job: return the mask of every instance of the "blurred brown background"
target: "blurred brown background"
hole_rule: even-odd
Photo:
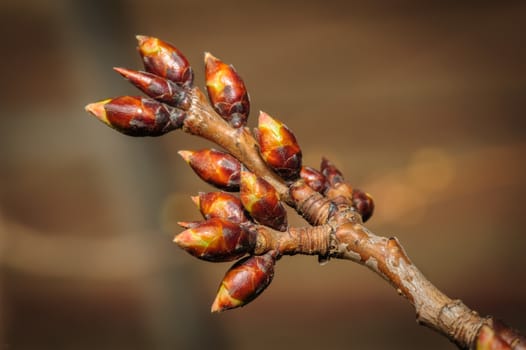
[[[199,218],[188,196],[212,189],[197,179],[175,151],[202,147],[208,144],[180,132],[156,139],[133,139],[114,132],[83,112],[84,104],[112,96],[138,93],[110,69],[114,66],[140,68],[134,35],[155,35],[177,45],[192,62],[202,87],[202,53],[206,50],[235,65],[250,89],[253,116],[261,109],[286,122],[294,130],[302,146],[306,164],[317,166],[323,154],[339,165],[353,184],[373,194],[378,207],[368,227],[378,233],[398,236],[415,263],[448,295],[459,298],[482,314],[496,315],[526,333],[526,212],[525,119],[526,75],[526,3],[522,1],[406,1],[396,2],[184,0],[116,1],[32,1],[2,1],[0,5],[1,61],[0,116],[0,348],[5,349],[361,349],[455,349],[447,340],[415,324],[414,311],[389,285],[362,266],[336,260],[321,268],[314,257],[285,257],[279,262],[272,286],[249,307],[213,316],[208,311],[227,264],[210,264],[193,259],[172,244],[172,236],[180,230],[174,222]]]

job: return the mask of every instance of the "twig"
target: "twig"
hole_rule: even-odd
[[[221,188],[240,191],[240,198],[222,193],[209,196],[203,194],[193,198],[207,221],[201,222],[180,222],[187,230],[175,237],[175,242],[194,256],[211,261],[232,261],[248,255],[233,265],[221,283],[211,311],[220,311],[245,305],[259,295],[270,283],[274,274],[274,265],[281,256],[299,254],[318,255],[321,260],[332,258],[350,260],[366,266],[388,282],[414,306],[418,323],[433,329],[464,349],[526,349],[526,339],[517,332],[490,317],[482,317],[458,300],[450,299],[432,284],[411,261],[397,238],[379,236],[369,231],[363,224],[371,215],[374,207],[371,197],[348,184],[338,169],[325,159],[322,163],[322,174],[312,169],[300,172],[301,152],[291,131],[262,112],[254,137],[245,124],[249,109],[248,96],[244,84],[233,68],[207,53],[205,57],[207,86],[210,103],[197,87],[192,87],[193,73],[186,59],[176,48],[155,38],[139,36],[139,49],[147,72],[116,69],[152,98],[122,97],[88,105],[86,109],[108,125],[131,136],[156,136],[181,128],[186,132],[206,139],[222,147],[227,153],[215,151],[184,151],[180,152],[200,177]],[[288,227],[281,202],[285,202],[299,213],[310,225],[302,228]]]

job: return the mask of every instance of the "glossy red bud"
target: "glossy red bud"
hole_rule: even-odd
[[[229,193],[221,192],[210,192],[208,193],[199,193],[199,196],[194,199],[204,217],[207,219],[217,217],[225,219],[238,224],[250,221],[245,214],[244,208],[239,198]]]
[[[145,69],[149,72],[165,78],[182,85],[187,86],[191,86],[193,82],[193,72],[186,57],[174,46],[157,38],[140,35],[137,36],[138,44],[138,51],[142,58]]]
[[[281,231],[286,231],[287,227],[287,214],[276,190],[265,180],[248,171],[241,171],[240,198],[243,205],[248,212],[258,223],[275,229]]]
[[[138,96],[134,97],[130,96],[122,96],[94,103],[88,104],[85,109],[104,123],[120,132],[130,136],[159,136],[176,129],[181,128],[186,117],[185,112],[179,109],[168,106],[150,98]]]
[[[306,184],[314,190],[320,193],[323,193],[326,187],[326,180],[322,173],[311,167],[303,166],[300,172],[300,177],[304,180]]]
[[[249,97],[244,82],[233,67],[224,63],[213,55],[207,52],[205,55],[205,73],[207,92],[212,105],[218,114],[220,115],[232,125],[237,128],[245,125],[248,117],[250,106]]]
[[[211,218],[197,225],[189,225],[189,228],[176,236],[174,242],[186,251],[195,257],[205,260],[215,262],[219,262],[236,260],[252,250],[256,240],[251,239],[251,234],[238,224],[219,218]]]
[[[270,284],[274,275],[274,267],[276,260],[276,256],[275,252],[270,252],[260,256],[250,256],[243,259],[234,264],[227,272],[220,285],[215,299],[211,308],[211,312],[219,312],[243,306],[249,303],[262,293]]]
[[[115,67],[114,70],[116,71],[147,95],[159,101],[183,110],[188,110],[191,103],[189,90],[165,78],[151,73],[127,69],[125,68]]]
[[[371,195],[365,192],[358,189],[354,189],[352,193],[352,200],[353,206],[356,210],[361,216],[364,223],[373,215],[374,209],[374,201]]]
[[[293,133],[286,125],[270,116],[264,112],[260,112],[258,120],[258,127],[255,131],[255,135],[259,145],[261,155],[265,162],[269,165],[281,176],[287,180],[295,180],[299,175],[302,163],[302,152]]]
[[[339,183],[344,182],[344,180],[343,176],[341,172],[334,164],[330,162],[327,158],[323,157],[322,160],[320,168],[322,173],[325,177],[327,181],[330,186],[333,186]]]
[[[239,191],[241,163],[235,158],[227,153],[212,149],[204,149],[197,151],[190,151],[184,150],[178,152],[191,167],[199,177],[208,183],[219,188],[229,191]]]

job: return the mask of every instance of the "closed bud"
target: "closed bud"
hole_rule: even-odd
[[[242,204],[239,198],[231,194],[223,192],[210,192],[208,193],[199,193],[199,195],[194,201],[198,206],[203,216],[207,219],[216,217],[225,219],[231,222],[240,224],[249,221],[246,215]]]
[[[275,229],[284,232],[287,228],[287,218],[286,211],[283,205],[280,201],[277,191],[265,180],[248,171],[241,171],[240,198],[243,205],[248,212],[258,223]]]
[[[211,218],[197,225],[189,225],[188,229],[179,234],[174,238],[174,242],[186,251],[195,257],[205,260],[215,262],[220,262],[236,260],[252,250],[255,243],[250,237],[250,233],[238,224],[218,218]]]
[[[127,69],[125,68],[115,67],[114,70],[116,71],[142,91],[147,95],[159,101],[184,110],[188,110],[191,103],[188,89],[186,89],[167,79],[151,73]]]
[[[208,183],[219,188],[229,191],[239,191],[241,163],[235,158],[227,153],[212,149],[204,149],[197,151],[190,151],[184,150],[178,152],[191,167],[199,177]]]
[[[250,256],[243,259],[234,264],[227,272],[220,285],[215,299],[211,308],[211,312],[219,312],[243,306],[247,304],[258,296],[268,287],[272,280],[274,275],[274,267],[276,260],[276,253],[272,251],[260,256]]]
[[[191,86],[193,82],[193,72],[186,57],[174,46],[157,38],[139,35],[137,36],[138,44],[138,51],[142,58],[145,69],[149,72],[165,78],[182,85],[187,86]]]
[[[119,97],[89,104],[84,108],[90,113],[109,126],[124,134],[132,136],[159,136],[176,129],[182,127],[186,115],[184,111],[173,107],[168,106],[150,98],[144,97],[121,96]]]
[[[355,188],[352,192],[352,203],[357,212],[361,215],[363,222],[366,222],[372,215],[374,211],[374,201],[371,195],[365,192]]]
[[[248,117],[250,107],[249,98],[244,82],[233,67],[224,63],[220,60],[207,52],[205,55],[205,71],[207,91],[212,105],[216,112],[236,128],[244,126]]]
[[[301,150],[294,135],[286,125],[270,116],[264,112],[260,112],[258,120],[258,127],[255,131],[256,138],[259,144],[261,156],[265,161],[270,166],[281,176],[287,180],[293,180],[297,178],[301,169],[302,159],[302,155]]]
[[[340,170],[326,158],[322,158],[322,160],[320,168],[322,173],[325,177],[329,185],[332,186],[336,185],[336,184],[344,182],[344,179],[342,174]]]
[[[322,173],[311,167],[303,166],[300,172],[300,177],[304,180],[306,184],[314,190],[320,193],[324,192],[326,185],[326,180]]]

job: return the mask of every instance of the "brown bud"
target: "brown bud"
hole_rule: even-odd
[[[211,308],[211,312],[219,312],[243,306],[247,304],[261,294],[268,286],[272,281],[274,273],[274,267],[276,260],[276,253],[272,251],[260,256],[250,256],[243,259],[234,264],[227,272],[221,283],[214,301]]]
[[[302,166],[300,173],[300,177],[304,180],[306,184],[314,190],[320,193],[324,192],[326,185],[326,180],[324,176],[320,172],[313,168],[306,166]]]
[[[159,101],[184,110],[188,110],[191,103],[188,89],[184,88],[169,80],[151,73],[127,69],[125,68],[116,67],[113,69],[119,73],[147,95]]]
[[[212,105],[216,111],[221,116],[236,128],[244,126],[248,117],[250,105],[249,98],[244,82],[233,67],[224,63],[220,60],[207,52],[205,55],[205,70],[207,91]]]
[[[250,239],[250,233],[238,224],[219,218],[211,218],[197,225],[192,225],[186,230],[176,236],[174,242],[193,256],[205,260],[215,262],[220,262],[236,260],[252,250],[256,240]]]
[[[302,157],[301,150],[294,135],[286,125],[261,111],[258,119],[258,127],[255,131],[255,135],[260,147],[260,152],[265,162],[271,166],[279,175],[288,180],[293,180],[297,178],[301,169]]]
[[[286,211],[283,205],[280,201],[277,191],[265,180],[248,171],[241,171],[240,196],[241,201],[245,208],[254,219],[259,223],[284,232],[287,228],[287,218]]]
[[[223,192],[211,192],[207,193],[199,193],[199,196],[194,199],[204,217],[207,219],[216,217],[225,219],[234,223],[243,223],[249,221],[246,215],[242,204],[239,198],[231,194]]]
[[[343,175],[339,169],[327,159],[323,156],[320,168],[322,173],[325,177],[327,181],[330,186],[333,186],[344,181]]]
[[[366,222],[372,215],[374,211],[374,201],[371,195],[365,192],[355,188],[352,192],[352,202],[353,206],[356,210],[361,215],[363,222]]]
[[[241,163],[235,158],[227,153],[212,149],[204,149],[197,151],[188,151],[184,150],[178,152],[183,158],[192,168],[199,177],[208,183],[219,188],[229,191],[239,191]]]
[[[173,107],[168,106],[150,98],[144,97],[121,96],[116,98],[104,100],[99,102],[88,104],[84,109],[109,126],[124,134],[132,136],[159,136],[176,129],[182,127],[186,115],[184,111]]]
[[[191,86],[193,82],[193,72],[186,57],[174,46],[157,38],[139,35],[137,36],[138,44],[138,51],[142,58],[145,69],[149,72],[165,78],[182,85],[187,86]]]

